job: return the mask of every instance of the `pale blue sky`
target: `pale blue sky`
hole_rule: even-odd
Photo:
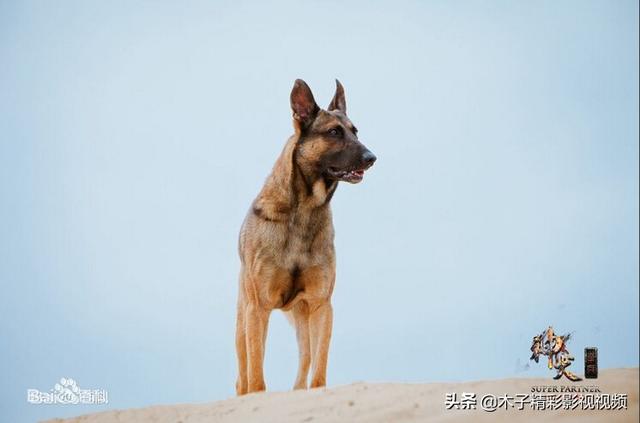
[[[601,368],[638,365],[638,9],[637,1],[305,2],[195,2],[0,1],[0,371],[0,420],[16,422],[151,404],[218,400],[233,396],[236,368],[233,338],[238,264],[235,239],[244,214],[292,130],[287,98],[295,77],[307,80],[321,105],[330,102],[336,76],[345,85],[350,116],[378,161],[359,186],[340,186],[333,201],[338,261],[334,331],[328,373],[330,386],[358,381],[446,381],[517,376],[552,376],[541,363],[525,370],[530,338],[551,323],[561,332],[574,331],[570,349],[576,356],[575,371],[582,373],[582,347],[598,346]],[[279,311],[272,315],[266,361],[267,387],[275,391],[292,387],[297,359],[294,334]],[[26,404],[26,388],[49,389],[62,376],[75,378],[82,387],[108,389],[109,407],[52,407]]]

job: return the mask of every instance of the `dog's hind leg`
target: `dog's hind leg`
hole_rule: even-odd
[[[294,385],[294,389],[307,389],[307,379],[311,361],[310,339],[309,332],[309,309],[306,302],[300,301],[294,306],[290,312],[286,313],[287,317],[293,324],[296,331],[296,335],[299,351],[299,365],[296,380]]]

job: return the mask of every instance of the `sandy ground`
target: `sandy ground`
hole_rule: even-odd
[[[299,422],[452,422],[460,421],[489,422],[507,421],[512,422],[535,421],[572,422],[638,422],[639,416],[638,400],[639,384],[639,368],[602,370],[599,378],[575,383],[564,381],[558,382],[551,379],[512,379],[451,383],[402,384],[398,383],[356,383],[350,385],[304,391],[260,393],[204,404],[161,405],[138,409],[110,411],[67,419],[54,419],[47,422],[68,423],[72,422],[95,423],[118,422],[165,423],[238,422],[276,422],[280,423]],[[502,395],[531,394],[532,386],[595,386],[604,394],[628,394],[628,410],[533,410],[529,404],[522,411],[515,408],[487,412],[481,409],[480,400],[485,394]],[[477,410],[449,409],[445,407],[445,393],[457,393],[459,399],[462,392],[477,393],[478,405]]]

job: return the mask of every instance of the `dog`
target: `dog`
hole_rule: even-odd
[[[330,203],[339,182],[357,183],[362,181],[364,173],[376,160],[376,156],[359,141],[356,128],[347,116],[344,88],[337,79],[335,94],[327,109],[323,110],[316,104],[311,89],[303,80],[296,79],[290,95],[294,133],[288,140],[258,196],[254,200],[241,228],[239,238],[239,252],[241,264],[237,310],[236,341],[238,372],[236,391],[238,395],[265,390],[263,367],[268,321],[271,310],[282,309],[295,328],[299,351],[299,363],[294,389],[307,389],[308,369],[312,369],[311,388],[326,386],[326,371],[333,316],[331,300],[335,279],[334,231]]]

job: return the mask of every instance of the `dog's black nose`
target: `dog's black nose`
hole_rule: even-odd
[[[368,166],[372,165],[376,160],[377,159],[376,157],[372,152],[367,150],[363,155],[362,158],[363,162]]]

